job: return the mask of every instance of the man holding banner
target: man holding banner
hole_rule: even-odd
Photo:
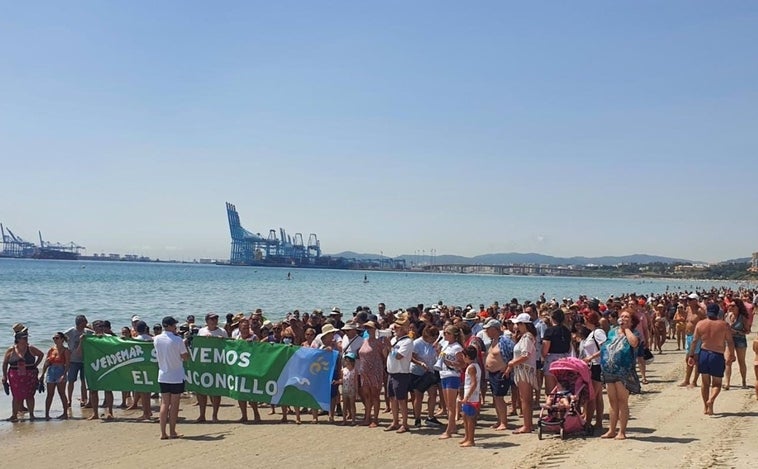
[[[158,362],[158,382],[161,394],[160,419],[161,440],[178,438],[182,437],[176,431],[180,399],[181,395],[184,391],[185,372],[183,362],[189,358],[189,354],[182,338],[175,334],[177,321],[170,315],[162,319],[163,332],[153,340]],[[169,425],[169,434],[165,433],[167,421]]]

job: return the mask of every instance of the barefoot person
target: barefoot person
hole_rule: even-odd
[[[11,422],[17,422],[19,413],[25,401],[29,415],[29,421],[35,420],[34,411],[34,398],[38,384],[38,367],[44,357],[43,352],[33,346],[29,345],[28,338],[28,332],[25,330],[14,335],[14,346],[9,348],[5,354],[2,367],[2,382],[9,387],[12,394],[12,414],[7,420]]]
[[[178,416],[180,397],[184,390],[184,369],[183,362],[187,360],[189,355],[183,340],[176,333],[177,320],[170,316],[162,319],[163,332],[153,340],[158,362],[158,381],[161,393],[160,418],[161,439],[177,438],[182,437],[176,431],[176,425]],[[169,433],[166,432],[166,425],[168,421]]]
[[[713,416],[715,400],[720,392],[726,364],[724,353],[728,350],[730,364],[735,358],[734,344],[729,326],[724,320],[718,318],[719,314],[719,308],[717,304],[713,303],[707,306],[707,319],[698,323],[694,332],[694,341],[703,340],[697,364],[702,378],[701,385],[701,394],[704,405],[704,414]],[[693,343],[688,351],[688,364],[695,366],[695,348]]]
[[[699,303],[699,296],[695,293],[691,293],[687,298],[688,304],[686,308],[685,335],[685,350],[688,351],[693,348],[695,358],[692,365],[687,357],[685,360],[686,366],[685,379],[679,386],[695,387],[699,373],[697,367],[697,360],[700,350],[700,342],[694,340],[694,333],[697,323],[701,320],[705,318],[705,313]],[[694,370],[694,379],[690,381],[693,372]]]
[[[464,392],[461,401],[461,411],[463,415],[464,425],[464,440],[458,444],[462,447],[471,447],[475,446],[475,433],[476,421],[480,406],[480,384],[482,371],[477,362],[479,352],[477,348],[473,346],[467,346],[464,350],[463,356],[466,367],[464,374]]]
[[[501,322],[491,317],[484,325],[485,332],[491,340],[491,344],[485,359],[485,368],[489,373],[488,379],[496,410],[497,420],[491,427],[497,431],[502,431],[507,429],[507,407],[504,398],[511,386],[512,382],[510,378],[506,377],[504,373],[508,363],[513,359],[513,350],[515,345],[510,337],[503,335],[501,330],[502,326]]]
[[[610,330],[606,340],[601,346],[601,374],[603,381],[606,385],[610,408],[609,417],[610,422],[608,431],[600,437],[607,439],[614,438],[618,440],[626,439],[626,431],[629,415],[628,399],[630,393],[640,393],[639,379],[636,374],[635,363],[637,354],[636,349],[641,343],[641,336],[637,330],[638,320],[633,311],[626,309],[620,313],[617,327]]]
[[[57,389],[63,408],[63,412],[57,419],[65,419],[68,417],[67,413],[68,405],[65,391],[66,381],[70,360],[70,353],[69,349],[65,347],[66,336],[61,332],[57,332],[52,338],[54,345],[47,351],[47,358],[41,374],[40,380],[45,382],[47,393],[45,405],[45,419],[50,420],[50,410],[55,393]]]
[[[202,328],[198,331],[198,336],[204,337],[229,338],[226,330],[218,327],[219,315],[212,312],[205,315],[206,326]],[[199,406],[199,416],[195,422],[206,422],[206,409],[209,398],[209,396],[197,393],[197,398]],[[221,396],[210,396],[210,400],[212,408],[212,414],[211,421],[215,423],[219,421],[218,416],[221,400]]]

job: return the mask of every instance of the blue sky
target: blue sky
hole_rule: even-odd
[[[560,256],[645,253],[709,261],[748,256],[758,249],[756,170],[758,155],[758,3],[681,1],[587,2],[294,2],[134,2],[3,2],[0,27],[0,221],[25,238],[36,239],[37,229],[49,240],[85,244],[88,253],[117,252],[168,258],[229,257],[229,236],[224,201],[236,203],[244,227],[262,233],[281,226],[290,232],[317,233],[326,252],[349,250],[397,255],[433,249],[439,254],[475,255],[491,252],[537,252]]]

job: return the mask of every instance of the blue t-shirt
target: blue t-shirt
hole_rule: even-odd
[[[422,367],[412,362],[410,370],[412,374],[420,376],[425,374],[427,371],[431,371],[437,358],[437,354],[433,344],[430,344],[422,338],[416,338],[413,343],[413,353],[417,359],[428,365],[426,370]]]

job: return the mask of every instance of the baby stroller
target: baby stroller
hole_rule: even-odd
[[[557,386],[548,394],[547,402],[543,405],[537,422],[538,430],[538,437],[541,441],[544,432],[559,433],[562,440],[566,435],[583,431],[590,435],[592,430],[585,421],[582,414],[585,407],[590,399],[594,399],[594,390],[592,386],[589,367],[584,361],[572,357],[568,357],[554,362],[550,365],[550,371],[557,380]]]

